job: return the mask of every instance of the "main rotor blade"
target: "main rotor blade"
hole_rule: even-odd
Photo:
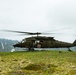
[[[42,33],[36,32],[37,33],[28,32],[18,31],[8,30],[4,30],[2,31],[11,32],[20,33],[24,34],[33,35],[38,35]]]
[[[20,31],[8,30],[3,30],[1,31],[11,32],[20,33],[24,35],[41,35],[39,34],[48,35],[52,34],[50,35],[57,34],[64,34],[66,33],[61,33],[55,32],[57,33],[53,32],[41,32],[43,33],[38,32],[32,33],[34,32],[26,32]]]

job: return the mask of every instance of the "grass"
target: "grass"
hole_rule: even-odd
[[[0,75],[76,75],[76,52],[61,51],[63,52],[59,53],[59,51],[37,51],[35,52],[12,52],[14,53],[8,52],[0,52]]]

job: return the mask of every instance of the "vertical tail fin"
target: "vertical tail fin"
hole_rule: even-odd
[[[73,43],[74,46],[76,46],[76,39]]]

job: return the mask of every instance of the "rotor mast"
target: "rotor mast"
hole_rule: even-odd
[[[37,38],[39,34],[37,31]]]

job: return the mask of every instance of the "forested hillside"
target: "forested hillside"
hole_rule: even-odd
[[[4,51],[8,52],[6,51],[11,51],[12,48],[13,50],[13,45],[18,42],[17,40],[13,40],[3,39],[0,38],[0,51],[6,52]]]

